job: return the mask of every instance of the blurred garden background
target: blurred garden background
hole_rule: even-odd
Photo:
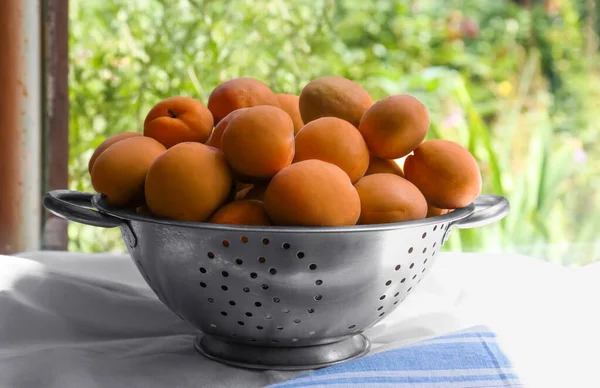
[[[376,100],[390,94],[409,93],[421,99],[429,107],[432,118],[430,137],[441,137],[462,143],[476,155],[483,172],[484,192],[502,194],[510,199],[513,211],[502,223],[475,230],[455,232],[444,249],[468,251],[515,251],[540,257],[566,265],[582,265],[599,259],[600,199],[596,194],[600,184],[600,122],[596,117],[600,103],[600,77],[598,43],[600,9],[594,0],[226,0],[70,0],[70,18],[70,187],[77,190],[92,191],[86,167],[94,148],[110,135],[124,131],[141,131],[146,112],[159,100],[174,95],[192,96],[206,103],[211,90],[226,79],[243,76],[260,79],[277,92],[298,94],[308,81],[322,75],[341,75],[361,83]],[[118,230],[104,230],[72,223],[69,230],[70,249],[84,251],[124,251]]]

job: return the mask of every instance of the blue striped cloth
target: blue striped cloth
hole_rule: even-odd
[[[508,359],[497,344],[496,335],[485,327],[475,327],[466,330],[434,338],[400,348],[379,353],[319,370],[270,386],[272,388],[292,388],[309,387],[338,388],[343,387],[360,388],[389,388],[393,387],[404,388],[476,388],[523,387]]]

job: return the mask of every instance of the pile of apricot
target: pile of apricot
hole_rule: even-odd
[[[299,96],[274,93],[266,84],[251,78],[232,79],[216,87],[205,105],[190,97],[172,97],[157,103],[146,116],[142,133],[126,132],[108,138],[96,149],[88,164],[94,188],[110,205],[134,209],[145,214],[176,220],[239,225],[338,226],[400,222],[441,215],[469,204],[480,194],[482,183],[478,165],[468,150],[456,143],[444,140],[426,140],[430,121],[427,109],[419,100],[408,95],[393,95],[374,103],[367,91],[353,81],[337,76],[326,76],[315,79],[306,85]],[[402,168],[398,160],[405,160]]]

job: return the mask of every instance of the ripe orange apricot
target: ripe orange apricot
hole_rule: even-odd
[[[371,154],[370,159],[369,166],[364,176],[380,173],[389,173],[404,177],[404,174],[399,164],[394,160],[386,159],[382,159],[372,155]]]
[[[237,78],[225,82],[216,87],[212,92],[209,98],[208,104],[208,108],[212,113],[217,124],[230,113],[238,109],[263,105],[267,105],[279,107],[279,103],[276,96],[268,86],[262,82],[251,78]]]
[[[361,202],[361,213],[358,224],[377,224],[415,220],[423,219],[427,213],[427,203],[424,197],[417,187],[407,180],[394,174],[384,173],[380,173],[363,177],[357,182],[355,186],[359,194]]]
[[[204,221],[228,198],[232,185],[232,179],[230,171],[222,151],[199,143],[187,142],[178,144],[165,152],[153,163],[148,172],[145,185],[146,201],[148,207],[152,213],[158,216],[183,221]]]
[[[92,167],[98,157],[107,149],[112,145],[119,141],[132,137],[138,136],[142,136],[142,133],[132,132],[124,132],[111,136],[102,142],[96,149],[92,155],[89,161],[88,166],[88,171],[91,175]]]
[[[144,199],[144,183],[148,170],[155,159],[165,151],[165,147],[154,139],[142,136],[134,136],[115,143],[109,147],[95,160],[91,174],[92,185],[96,191],[104,195],[109,203],[115,206],[134,206],[142,204]]]
[[[418,187],[425,197],[433,206],[443,209],[457,209],[468,205],[481,193],[482,183],[480,171],[476,161],[467,149],[456,143],[449,141],[436,139],[424,142],[415,150],[413,155],[408,156],[405,162],[404,171],[406,178]]]
[[[222,149],[222,136],[224,131],[228,125],[231,120],[245,110],[247,108],[243,108],[231,112],[216,125],[214,129],[209,138],[205,144],[209,146],[212,146],[219,149]]]
[[[362,136],[358,130],[347,121],[333,117],[323,117],[306,124],[297,134],[295,140],[295,150],[294,163],[310,159],[316,159],[335,164],[347,173],[353,184],[363,176],[369,165],[369,152]]]
[[[265,208],[271,220],[278,225],[313,226],[333,226],[354,225],[360,216],[360,200],[357,192],[346,173],[338,167],[330,163],[312,159],[293,164],[280,171],[270,182],[265,193],[264,200]]]
[[[335,117],[343,119],[358,127],[361,118],[365,112],[373,103],[372,99],[367,92],[358,84],[341,76],[325,76],[316,79],[307,84],[303,89],[300,95],[299,102],[299,107],[302,119],[305,124],[322,117]]]
[[[232,119],[223,133],[222,140],[222,148],[229,164],[235,173],[242,176],[260,179],[268,179],[275,175],[278,171],[290,164],[294,156],[294,141],[293,124],[289,115],[279,108],[271,106],[257,106],[249,108]]]
[[[189,97],[170,97],[156,104],[149,112],[144,121],[144,135],[155,139],[168,148],[182,142],[197,142],[204,143],[209,137],[213,128],[213,118],[212,114],[201,102]]]
[[[406,156],[411,152],[425,139],[430,123],[429,115],[426,107],[416,98],[406,95],[395,95],[383,99],[377,102],[365,112],[358,127],[366,142],[372,154],[383,159],[396,159]]]
[[[304,125],[299,109],[299,96],[291,94],[277,94],[276,96],[281,107],[285,112],[289,114],[292,119],[294,126],[294,133],[297,134],[298,132]]]
[[[225,205],[214,213],[209,220],[209,222],[217,224],[245,225],[264,226],[272,225],[265,211],[263,202],[256,200],[236,200]]]
[[[439,216],[443,215],[448,213],[450,211],[447,209],[441,209],[434,206],[428,203],[427,218]]]

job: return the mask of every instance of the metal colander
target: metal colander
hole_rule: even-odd
[[[418,285],[434,263],[441,247],[454,227],[465,228],[480,226],[501,219],[509,210],[508,200],[500,196],[482,195],[472,204],[443,216],[402,223],[345,227],[246,227],[172,221],[112,208],[96,194],[67,191],[52,191],[45,196],[44,204],[47,209],[66,219],[102,227],[120,227],[130,254],[147,283],[166,306],[200,331],[194,346],[205,356],[230,364],[252,368],[285,369],[305,369],[325,366],[361,356],[369,350],[369,342],[361,333],[389,315]]]

